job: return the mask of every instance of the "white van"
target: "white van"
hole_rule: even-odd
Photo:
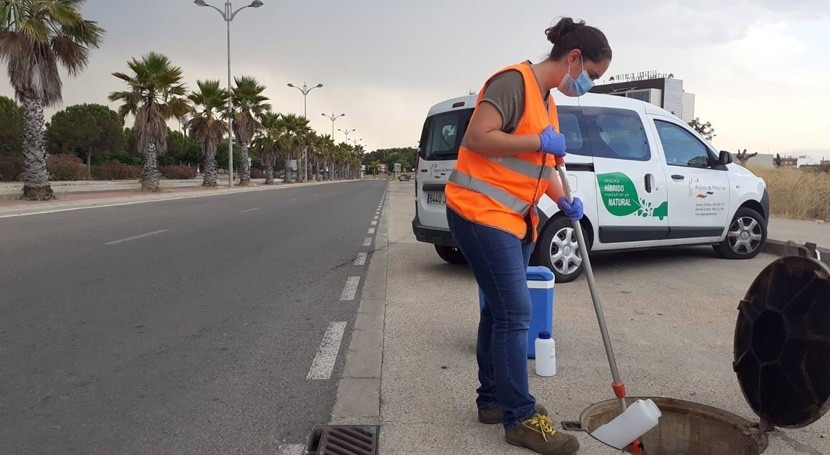
[[[718,152],[694,130],[673,114],[649,103],[623,97],[590,93],[578,98],[568,97],[553,91],[561,128],[567,142],[566,168],[574,194],[582,199],[585,207],[582,225],[591,251],[606,251],[682,245],[711,244],[720,256],[738,259],[755,257],[766,241],[769,204],[765,181],[733,162],[729,152]],[[454,167],[460,145],[478,97],[471,95],[441,102],[430,109],[421,136],[416,184],[416,215],[412,223],[417,240],[434,244],[439,257],[450,263],[466,263],[452,238],[447,226],[444,187]],[[545,195],[538,204],[541,219],[539,239],[532,257],[532,264],[545,265],[555,272],[557,282],[572,281],[582,272],[582,262],[571,223],[559,211],[556,204]]]

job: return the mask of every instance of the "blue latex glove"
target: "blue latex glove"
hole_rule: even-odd
[[[569,218],[573,221],[580,221],[583,217],[583,213],[584,209],[582,201],[578,197],[574,197],[572,204],[569,204],[565,196],[562,196],[559,200],[557,205],[562,212]]]
[[[566,154],[566,141],[564,135],[555,131],[552,126],[549,125],[543,132],[539,134],[541,142],[540,152],[551,154],[557,157],[564,157]]]

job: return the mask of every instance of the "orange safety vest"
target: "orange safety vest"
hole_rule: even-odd
[[[472,151],[462,145],[459,150],[457,162],[445,189],[447,205],[459,215],[472,222],[500,229],[511,233],[519,238],[527,236],[527,224],[525,220],[529,215],[533,229],[532,238],[536,240],[539,218],[535,208],[536,204],[547,189],[555,164],[555,159],[552,155],[533,150],[510,156],[490,157]],[[491,78],[506,71],[517,70],[523,75],[525,99],[524,111],[513,134],[539,134],[550,124],[559,132],[559,121],[553,97],[549,96],[549,110],[545,105],[540,89],[529,62],[523,62],[503,69],[489,79],[480,93],[476,104],[477,108]]]

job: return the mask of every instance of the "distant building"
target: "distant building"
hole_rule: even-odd
[[[781,157],[780,159],[780,163],[779,167],[795,168],[798,166],[798,162],[799,158],[795,157]]]
[[[684,91],[682,80],[674,78],[673,74],[664,74],[650,71],[646,72],[632,73],[611,76],[607,83],[603,83],[594,87],[590,92],[628,97],[651,103],[669,111],[687,123],[694,119],[695,103],[695,95]]]

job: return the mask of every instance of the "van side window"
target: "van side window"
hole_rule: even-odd
[[[710,167],[710,155],[708,149],[702,142],[689,132],[683,128],[670,122],[655,120],[655,124],[659,135],[666,160],[667,165],[702,168],[706,168]]]
[[[562,106],[557,108],[557,111],[561,133],[566,137],[566,143],[567,153],[577,155],[590,156],[591,152],[587,135],[587,130],[579,108],[575,106]]]
[[[591,148],[595,157],[600,157],[626,160],[647,161],[651,158],[650,148],[642,121],[637,112],[625,109],[589,107],[584,107],[583,111],[590,134]]]
[[[424,132],[424,136],[421,141],[422,147],[422,158],[429,160],[450,160],[457,159],[458,149],[469,122],[472,111],[471,109],[466,109],[439,114],[429,118],[426,123]]]

